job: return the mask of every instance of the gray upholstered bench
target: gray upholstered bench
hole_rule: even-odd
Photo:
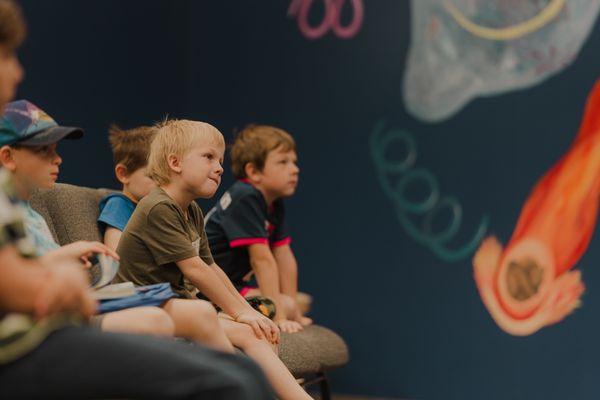
[[[94,189],[64,184],[57,184],[53,190],[37,192],[31,200],[31,204],[46,220],[55,239],[62,245],[79,240],[101,241],[102,237],[97,221],[99,210],[98,206],[100,199],[111,191],[104,189]],[[314,325],[297,334],[283,334],[280,346],[280,357],[294,375],[299,378],[307,378],[307,383],[320,382],[323,400],[329,398],[328,383],[326,379],[325,372],[342,366],[347,363],[349,358],[346,344],[337,334],[330,330],[321,326]]]

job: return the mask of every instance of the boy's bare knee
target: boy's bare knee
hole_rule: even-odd
[[[206,301],[202,300],[194,300],[193,302],[194,312],[198,315],[202,317],[203,319],[212,320],[214,319],[216,323],[217,314],[216,310],[212,304]]]
[[[164,336],[174,336],[175,330],[174,322],[168,314],[163,309],[152,307],[140,309],[139,321],[138,322],[142,331],[141,333]]]
[[[215,333],[217,329],[220,329],[218,318],[216,310],[211,303],[201,300],[195,300],[190,302],[189,312],[193,314],[191,318],[196,321],[195,328],[198,332],[202,332],[203,335],[210,335]]]
[[[174,323],[167,313],[160,308],[152,307],[141,307],[122,310],[105,314],[101,326],[102,331],[123,332],[163,336],[173,336],[175,331]]]

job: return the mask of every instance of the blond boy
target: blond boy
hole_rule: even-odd
[[[226,313],[220,320],[225,331],[233,344],[241,348],[262,367],[280,399],[310,399],[267,343],[277,344],[280,331],[274,323],[253,309],[237,291],[224,273],[213,261],[204,229],[202,212],[194,199],[212,197],[219,186],[223,169],[221,165],[225,149],[223,136],[216,128],[206,123],[186,120],[170,120],[160,125],[152,143],[148,160],[147,173],[159,186],[139,202],[121,237],[117,250],[122,260],[118,278],[143,285],[167,281],[178,294],[187,299],[194,299],[198,290]],[[193,288],[186,284],[186,280],[192,284]]]
[[[150,145],[157,131],[156,127],[142,126],[127,130],[112,126],[109,131],[109,139],[113,154],[114,170],[116,178],[122,185],[122,191],[110,194],[101,200],[98,221],[100,225],[104,230],[104,242],[109,248],[116,250],[123,232],[136,207],[140,200],[156,187],[155,182],[146,175],[147,161]],[[171,318],[174,324],[174,334],[212,347],[225,352],[233,352],[234,350],[218,321],[216,311],[210,303],[200,300],[194,300],[170,299],[161,305]]]

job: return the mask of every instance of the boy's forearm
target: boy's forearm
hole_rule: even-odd
[[[104,244],[113,250],[116,251],[120,238],[122,234],[122,231],[113,227],[107,227],[105,231],[104,238]]]
[[[297,295],[298,287],[298,273],[297,262],[289,246],[287,248],[275,249],[274,251],[274,255],[279,271],[279,279],[282,293],[287,295],[295,299]]]
[[[58,248],[47,252],[38,258],[41,264],[46,265],[51,265],[57,262],[63,257],[62,252],[62,247],[58,247]]]
[[[231,294],[246,307],[248,304],[245,299],[238,291],[233,284],[229,278],[219,266],[215,262],[211,266],[219,278]]]
[[[281,294],[279,284],[279,276],[276,263],[272,260],[266,259],[251,259],[251,265],[256,277],[261,294],[271,299],[275,302],[277,315],[276,315],[275,319],[284,318],[284,313],[280,313],[281,307],[280,296]]]
[[[235,318],[240,314],[248,309],[234,296],[230,292],[213,269],[199,260],[195,265],[190,265],[182,267],[179,262],[177,263],[187,279],[195,286],[209,299],[216,304],[226,313]]]

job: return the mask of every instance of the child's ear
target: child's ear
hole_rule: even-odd
[[[167,161],[169,168],[173,171],[177,173],[181,173],[182,169],[181,167],[179,158],[174,154],[169,154],[167,158]]]
[[[257,169],[253,163],[246,163],[245,167],[244,168],[245,174],[248,178],[250,180],[254,182],[259,182],[260,180],[261,174],[259,170]]]
[[[5,145],[1,147],[0,148],[0,161],[3,167],[12,172],[16,169],[16,163],[14,159],[13,150],[10,146],[6,145]]]
[[[129,174],[128,170],[126,166],[120,163],[118,163],[115,167],[115,177],[116,175],[118,181],[122,184],[127,184],[129,181]]]

